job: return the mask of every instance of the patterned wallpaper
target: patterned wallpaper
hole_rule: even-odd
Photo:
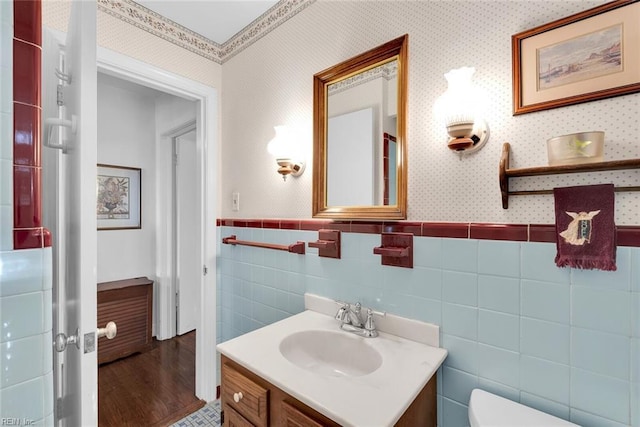
[[[266,144],[273,136],[273,125],[285,124],[299,131],[302,136],[299,142],[311,161],[312,135],[312,76],[317,72],[405,33],[409,34],[409,92],[408,115],[409,185],[409,220],[514,223],[553,223],[553,196],[511,197],[508,210],[502,210],[498,180],[498,165],[503,142],[512,144],[512,168],[547,165],[546,140],[554,136],[589,130],[605,130],[605,160],[640,157],[640,93],[518,116],[512,116],[511,35],[604,3],[600,1],[432,1],[398,2],[318,0],[304,11],[224,63],[222,190],[222,216],[248,218],[266,217],[307,218],[311,216],[312,171],[309,163],[303,176],[283,183],[276,171],[276,164],[266,151]],[[474,82],[489,93],[490,103],[486,118],[492,134],[488,144],[476,154],[462,158],[446,149],[446,131],[436,123],[433,112],[434,101],[446,90],[445,72],[461,66],[476,66]],[[512,179],[512,189],[539,189],[613,181],[619,185],[639,185],[640,171],[626,171]],[[637,193],[616,193],[616,222],[620,225],[640,224],[640,198]],[[241,192],[241,212],[231,211],[231,194],[235,191]]]

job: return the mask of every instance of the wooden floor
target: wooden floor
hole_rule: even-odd
[[[114,427],[167,426],[202,407],[206,403],[195,396],[195,331],[164,341],[154,341],[153,348],[143,353],[134,355],[109,363],[101,365],[98,370],[98,415],[100,427]]]

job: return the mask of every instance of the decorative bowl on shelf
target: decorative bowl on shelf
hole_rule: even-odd
[[[550,166],[579,164],[600,162],[603,161],[604,135],[604,131],[593,131],[589,132],[582,132],[565,135],[552,138],[547,141],[548,162]]]

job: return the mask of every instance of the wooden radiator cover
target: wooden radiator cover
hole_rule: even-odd
[[[153,282],[144,276],[139,278],[100,283],[97,286],[97,311],[98,327],[103,327],[110,321],[115,321],[117,328],[117,336],[111,340],[101,336],[98,341],[98,364],[108,362],[139,352],[147,350],[152,344],[152,316]]]

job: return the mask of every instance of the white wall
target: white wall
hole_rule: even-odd
[[[606,134],[605,159],[640,157],[640,93],[518,116],[512,116],[512,76],[511,35],[596,6],[605,1],[532,0],[528,1],[318,1],[228,61],[223,64],[222,217],[274,217],[307,218],[311,216],[312,175],[311,171],[313,74],[406,33],[409,37],[408,102],[408,216],[409,220],[514,223],[553,223],[553,201],[551,196],[512,197],[507,211],[502,209],[497,172],[503,142],[513,143],[512,167],[546,165],[546,140],[551,137],[584,130],[604,130]],[[461,160],[446,148],[446,130],[436,122],[432,111],[435,101],[446,89],[445,72],[461,66],[474,66],[477,70],[474,81],[489,93],[490,105],[486,113],[491,132],[490,142],[478,153]],[[266,149],[274,125],[284,124],[299,130],[303,136],[300,142],[309,154],[306,172],[299,178],[282,181]],[[638,186],[639,171],[619,172],[538,177],[514,180],[513,186],[528,189],[607,182]],[[616,198],[616,224],[640,224],[640,204],[637,193],[617,193]],[[241,192],[241,211],[231,211],[231,191]],[[457,31],[470,22],[474,23],[470,31]]]
[[[155,226],[155,210],[156,198],[155,194],[156,178],[155,156],[156,144],[155,91],[149,90],[145,91],[135,90],[133,86],[123,88],[121,83],[112,77],[99,74],[98,85],[98,162],[104,164],[142,168],[142,228],[138,229],[98,231],[98,282],[109,281],[144,276],[154,280],[155,272],[156,231]]]

